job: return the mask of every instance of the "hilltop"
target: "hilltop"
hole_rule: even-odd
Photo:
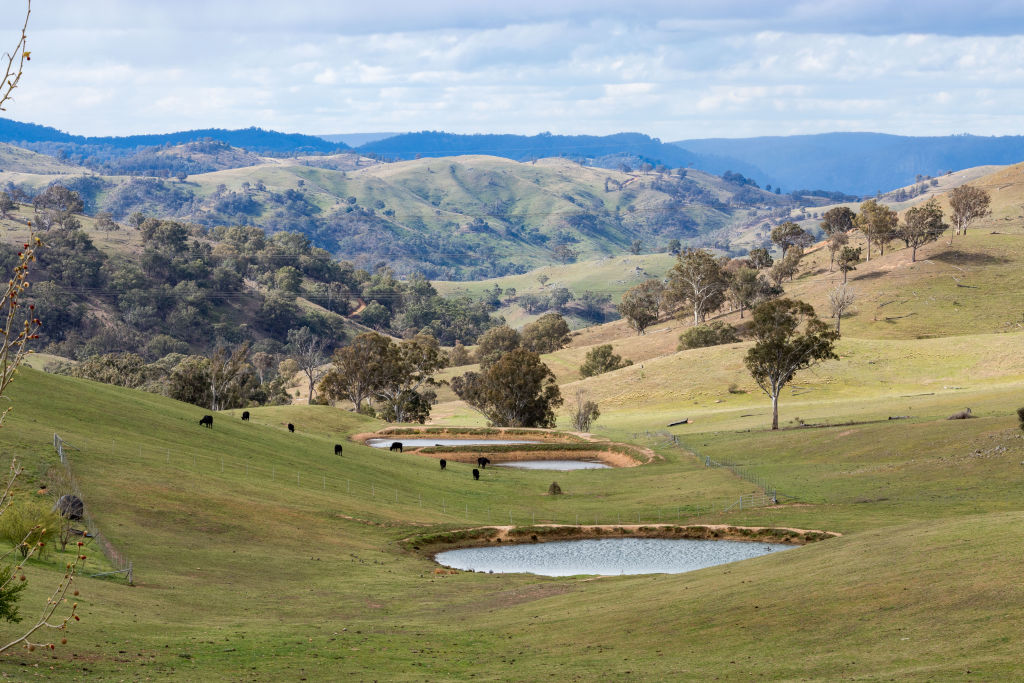
[[[382,164],[353,154],[269,160],[214,143],[193,143],[154,154],[170,168],[214,168],[241,163],[248,165],[180,176],[176,179],[84,173],[3,171],[0,181],[31,196],[55,181],[81,193],[88,211],[109,211],[117,221],[136,213],[184,220],[207,226],[240,224],[257,226],[269,233],[300,230],[318,246],[371,271],[384,261],[403,274],[418,270],[430,278],[471,279],[522,272],[534,266],[620,254],[638,240],[646,251],[664,248],[672,238],[700,244],[703,235],[734,225],[787,215],[797,203],[794,198],[766,192],[738,177],[723,178],[694,170],[667,172],[624,172],[586,167],[560,158],[521,163],[497,157],[466,156]]]

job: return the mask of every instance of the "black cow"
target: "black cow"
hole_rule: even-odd
[[[445,471],[447,463],[445,459],[440,459],[440,469]]]
[[[243,411],[241,418],[244,421],[249,421],[250,417],[250,415],[249,411]]]
[[[485,469],[486,465],[490,463],[489,459],[485,457],[478,457],[477,461],[478,465],[481,469]]]
[[[208,427],[212,429],[213,421],[213,415],[204,415],[199,421],[200,425]]]
[[[287,427],[287,428],[290,433],[294,433],[295,429],[294,424],[288,422]]]
[[[392,452],[396,451],[403,452],[403,446],[402,442],[396,442],[398,441],[392,443],[389,450]]]
[[[474,480],[479,480],[480,476],[480,474],[479,469],[474,468],[472,471],[473,476]]]
[[[343,451],[342,445],[338,444],[335,444],[334,449],[335,456],[336,455],[342,455],[342,451]]]

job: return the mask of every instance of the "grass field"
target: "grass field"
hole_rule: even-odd
[[[328,406],[253,407],[247,424],[233,411],[217,412],[212,430],[198,426],[205,410],[157,396],[25,369],[8,391],[14,408],[0,432],[0,450],[27,463],[18,496],[33,496],[56,457],[50,442],[55,431],[73,446],[71,458],[90,510],[105,535],[134,562],[136,587],[116,579],[80,578],[80,622],[54,653],[16,651],[0,658],[9,678],[239,680],[614,680],[1017,680],[1024,675],[1018,645],[1024,602],[1020,574],[1024,553],[1024,437],[1013,411],[1024,405],[1024,330],[1018,325],[1023,251],[1020,220],[1001,220],[1015,197],[1008,186],[992,219],[952,245],[930,244],[915,265],[898,249],[851,273],[862,300],[844,327],[836,359],[799,374],[780,400],[781,431],[770,432],[770,403],[748,377],[741,361],[749,342],[676,352],[682,322],[665,321],[642,336],[631,334],[621,321],[580,331],[568,348],[545,356],[567,396],[582,387],[602,407],[595,434],[655,450],[660,459],[637,467],[559,473],[488,468],[473,482],[470,464],[453,462],[442,473],[433,457],[372,450],[347,439],[385,424]],[[548,578],[523,574],[435,573],[437,565],[402,541],[411,537],[494,525],[548,524],[733,524],[827,530],[843,536],[745,562],[677,575]],[[577,369],[588,347],[607,342],[636,365],[581,381]],[[819,307],[833,279],[817,252],[789,290]],[[704,467],[705,458],[732,464],[777,489],[781,504],[740,510],[729,504],[759,488],[725,468]],[[56,557],[33,565],[23,608],[29,615],[58,576]],[[483,425],[483,419],[445,392],[433,415],[438,425]],[[591,274],[567,266],[563,281],[585,281]],[[968,406],[976,419],[945,419]],[[545,495],[554,479],[566,494]]]

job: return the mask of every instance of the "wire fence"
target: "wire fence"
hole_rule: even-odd
[[[602,509],[587,508],[569,509],[559,501],[543,508],[533,508],[498,500],[480,500],[478,494],[470,497],[440,494],[435,490],[425,490],[396,486],[383,477],[379,480],[341,475],[326,468],[293,464],[256,464],[245,458],[197,450],[185,451],[162,446],[148,446],[137,439],[133,441],[131,460],[153,472],[158,469],[183,470],[204,475],[272,483],[309,491],[322,491],[334,497],[422,511],[434,520],[439,514],[444,522],[455,523],[463,522],[509,525],[545,524],[586,525],[629,525],[687,523],[738,508],[736,499],[718,500],[682,500],[668,504],[656,504],[626,508],[609,505]],[[130,570],[132,565],[99,531],[90,519],[86,523],[110,560],[119,570]],[[635,434],[636,439],[647,438],[655,447],[668,446],[681,448],[678,438],[666,432],[648,432]],[[771,496],[758,499],[747,496],[742,504],[743,509],[771,504]],[[55,435],[55,446],[62,455],[62,462],[67,462],[68,444]],[[111,452],[117,448],[116,442],[110,441]]]
[[[735,508],[741,509],[776,504],[780,494],[775,486],[749,466],[717,461],[708,456],[704,456],[705,467],[712,468],[726,468],[735,476],[749,482],[763,490],[760,494],[746,494],[722,510],[727,512]],[[665,431],[634,432],[633,436],[634,440],[644,437],[650,441],[656,441],[658,446],[665,447],[673,447],[687,451],[699,456],[695,450],[686,448],[682,445],[678,436]]]
[[[85,525],[89,535],[114,568],[113,571],[94,574],[93,577],[118,574],[124,574],[129,585],[134,585],[133,562],[122,554],[102,533],[89,512],[89,506],[85,504],[85,500],[77,481],[74,476],[68,451],[77,449],[69,443],[65,442],[56,432],[53,436],[53,445],[67,473],[73,494],[83,503],[82,510],[82,520]]]

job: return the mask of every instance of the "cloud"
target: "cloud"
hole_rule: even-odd
[[[86,134],[126,134],[198,127],[258,125],[312,133],[438,129],[466,132],[521,132],[606,133],[636,129],[665,139],[854,129],[931,135],[966,130],[984,134],[1018,132],[1016,110],[1024,92],[1024,3],[903,2],[823,0],[775,4],[739,0],[693,3],[657,0],[634,4],[605,1],[474,3],[456,1],[344,3],[323,0],[286,4],[274,1],[145,3],[109,0],[86,3],[56,0],[35,7],[29,34],[34,58],[8,115]]]

